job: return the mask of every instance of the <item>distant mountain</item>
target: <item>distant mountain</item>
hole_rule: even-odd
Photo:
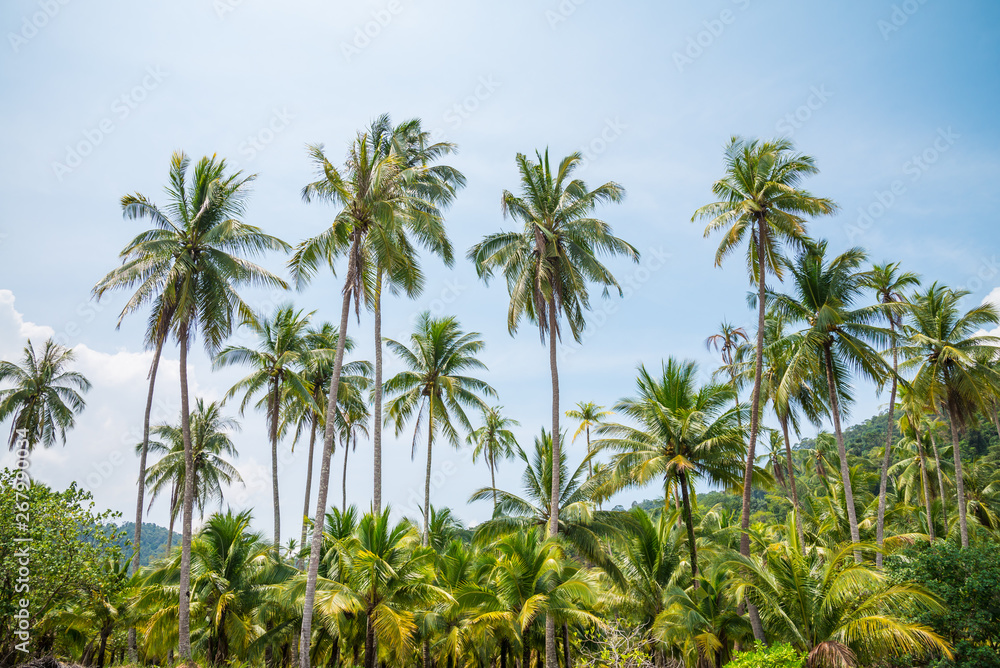
[[[144,566],[165,555],[168,533],[167,529],[156,524],[143,522],[141,536],[140,565]],[[131,522],[125,522],[118,526],[109,526],[108,529],[114,529],[118,534],[117,543],[121,549],[124,557],[130,560],[133,554],[132,545],[135,524]],[[181,534],[174,532],[172,546],[180,545]]]

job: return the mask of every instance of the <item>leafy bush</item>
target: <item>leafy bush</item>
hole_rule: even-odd
[[[734,656],[733,660],[726,664],[726,668],[804,668],[806,656],[787,643],[777,643],[767,647],[758,641],[752,650],[738,653]]]

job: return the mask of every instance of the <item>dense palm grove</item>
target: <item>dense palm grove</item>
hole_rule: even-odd
[[[724,323],[704,340],[722,362],[709,381],[694,362],[672,357],[645,361],[613,407],[584,402],[567,411],[561,404],[556,344],[569,336],[580,341],[594,294],[622,292],[602,257],[638,261],[639,253],[596,214],[625,196],[616,182],[591,189],[573,175],[582,157],[517,156],[521,187],[502,193],[502,212],[515,229],[488,235],[466,253],[483,280],[506,283],[511,336],[527,321],[536,326],[549,357],[553,418],[530,443],[518,443],[480,357],[485,341],[454,317],[420,316],[408,341],[382,337],[383,291],[415,297],[424,287],[421,250],[453,265],[456,253],[446,234],[445,212],[465,183],[464,175],[443,163],[456,147],[432,142],[417,119],[396,125],[384,116],[358,134],[340,166],[318,145],[308,149],[317,174],[301,197],[331,206],[333,224],[295,247],[242,221],[252,177],[229,170],[224,160],[173,155],[164,204],[137,193],[122,198],[124,216],[148,225],[120,251],[120,264],[94,287],[95,298],[126,292],[121,318],[144,314],[152,356],[132,546],[142,545],[142,511],[155,499],[168,499],[171,525],[164,552],[144,566],[140,549],[122,551],[83,491],[54,492],[9,470],[3,480],[1,663],[49,653],[89,665],[194,661],[204,665],[496,667],[643,666],[811,666],[999,665],[1000,572],[993,563],[1000,528],[999,421],[1000,383],[994,306],[965,307],[965,292],[927,281],[897,264],[871,265],[861,247],[836,254],[809,232],[815,219],[835,213],[837,205],[802,188],[817,166],[786,141],[731,140],[712,201],[692,214],[719,243],[715,262],[732,270],[730,255],[743,254],[758,326],[752,331]],[[50,342],[29,342],[22,360],[0,363],[0,419],[11,422],[10,446],[22,455],[67,439],[90,383],[72,370],[73,352]],[[251,511],[211,513],[195,533],[192,520],[241,479],[235,463],[240,441],[238,416],[251,408],[265,413],[272,460],[273,535],[256,531]],[[493,505],[493,518],[471,529],[431,499],[432,460],[438,447],[471,447],[488,483],[469,500]],[[427,462],[422,516],[399,519],[381,500],[381,433],[386,427],[406,436]],[[249,288],[303,288],[322,270],[334,270],[343,287],[339,323],[325,323],[291,303],[260,313],[241,296]],[[14,618],[18,492],[26,494],[33,513],[48,518],[31,527],[33,541],[62,556],[37,577],[25,625]],[[188,395],[187,358],[199,342],[219,367],[241,366],[247,373],[218,404]],[[300,502],[278,488],[278,449],[300,440],[309,450],[301,526],[281,527],[280,504]],[[181,413],[173,424],[149,424],[158,365],[167,344],[179,346]],[[858,378],[872,382],[888,394],[888,409],[865,444],[842,425]],[[370,507],[347,505],[349,458],[366,452],[358,443],[372,443],[375,475]],[[618,491],[650,487],[663,496],[629,510],[604,507]],[[288,280],[254,263],[264,253],[288,253]],[[348,334],[351,314],[372,310],[375,332]],[[518,489],[498,488],[498,466],[523,469]],[[383,379],[383,344],[405,370]],[[802,428],[827,422],[834,431],[798,443]],[[585,457],[567,457],[567,439],[585,444]],[[240,345],[230,337],[240,326],[255,342]]]

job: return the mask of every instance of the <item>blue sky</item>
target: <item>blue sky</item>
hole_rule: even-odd
[[[711,199],[710,184],[721,175],[723,146],[731,135],[790,136],[822,169],[806,186],[841,205],[841,213],[810,226],[836,250],[863,244],[874,261],[894,260],[932,280],[971,289],[970,307],[1000,285],[997,240],[1000,4],[930,0],[821,3],[752,0],[660,3],[583,0],[489,3],[419,0],[266,3],[256,0],[150,3],[11,0],[0,7],[0,85],[4,92],[0,210],[0,355],[16,357],[26,338],[53,334],[74,347],[96,386],[68,444],[36,455],[35,477],[60,487],[77,478],[94,491],[98,504],[133,514],[136,458],[130,449],[140,423],[148,354],[141,351],[142,317],[115,327],[121,296],[93,304],[88,293],[142,224],[123,220],[118,202],[124,193],[141,192],[160,202],[170,154],[179,148],[195,158],[216,153],[259,175],[246,219],[293,244],[321,230],[333,213],[329,206],[302,203],[298,193],[313,175],[303,147],[319,141],[339,157],[357,130],[385,111],[398,120],[416,116],[461,149],[452,161],[469,179],[446,221],[459,251],[504,225],[499,205],[500,190],[517,186],[514,154],[549,147],[555,157],[580,149],[589,157],[582,175],[592,185],[614,179],[629,191],[625,203],[600,211],[616,232],[644,252],[642,266],[612,263],[619,278],[633,286],[629,298],[598,306],[583,344],[561,355],[563,409],[582,399],[608,404],[632,392],[636,364],[655,364],[668,355],[695,358],[708,373],[718,362],[703,346],[723,318],[751,327],[745,270],[736,256],[720,269],[712,265],[717,239],[705,240],[690,214]],[[547,354],[529,325],[513,338],[506,331],[506,294],[501,284],[484,287],[464,259],[451,270],[426,257],[427,289],[420,299],[386,304],[385,335],[404,338],[419,311],[458,315],[464,327],[484,334],[491,381],[526,444],[549,417]],[[463,505],[473,490],[489,481],[486,469],[442,444],[436,451],[434,503],[452,505],[470,522],[488,517],[489,503]],[[234,505],[254,505],[258,526],[270,527],[268,453],[262,417],[248,413],[238,441],[247,490],[231,494]],[[421,491],[424,460],[409,458],[409,436],[387,442],[387,500],[407,514]],[[287,295],[247,294],[259,308],[288,299],[328,321],[338,316],[338,283],[326,275],[304,291]],[[283,534],[297,533],[305,464],[301,446],[282,459]],[[192,359],[196,394],[219,399],[241,370],[213,371],[201,350]],[[370,444],[362,443],[349,468],[348,499],[366,507],[371,496]],[[170,350],[157,402],[163,419],[173,419],[177,409],[176,350]],[[350,324],[361,357],[372,357],[370,317]],[[859,385],[855,418],[868,417],[885,401]],[[514,462],[501,468],[500,484],[516,488],[520,469]],[[623,502],[657,495],[650,489],[623,493]],[[165,524],[165,502],[159,502],[149,518]],[[280,272],[285,259],[271,256],[263,263]],[[333,475],[331,499],[340,499],[339,475]]]

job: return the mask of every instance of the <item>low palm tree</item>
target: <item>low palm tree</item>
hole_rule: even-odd
[[[656,376],[640,365],[636,383],[638,396],[619,400],[614,410],[633,421],[634,425],[615,423],[604,424],[598,430],[602,437],[596,446],[616,452],[610,463],[615,471],[616,488],[643,486],[654,481],[663,483],[665,505],[671,484],[676,483],[680,488],[687,531],[692,579],[698,575],[697,551],[691,497],[695,480],[702,479],[732,488],[739,485],[746,445],[737,425],[738,409],[733,391],[728,385],[712,382],[699,387],[697,383],[698,368],[696,363],[668,358]]]
[[[75,418],[86,406],[81,393],[86,393],[92,386],[84,376],[67,368],[74,360],[74,352],[48,339],[37,353],[30,339],[24,348],[21,365],[6,361],[0,361],[0,382],[12,383],[13,387],[0,390],[0,422],[11,419],[12,423],[8,444],[11,451],[23,440],[28,454],[39,445],[50,447],[60,439],[65,446],[67,431],[75,426]]]
[[[750,508],[760,416],[761,386],[764,342],[766,277],[769,272],[780,280],[783,276],[782,247],[803,248],[807,240],[806,218],[833,214],[838,206],[829,199],[816,197],[801,187],[802,179],[819,172],[812,157],[796,153],[793,143],[787,139],[764,141],[733,136],[725,149],[725,175],[713,184],[712,190],[718,199],[696,210],[691,219],[707,219],[705,237],[721,230],[723,236],[715,256],[715,265],[719,266],[746,241],[747,245],[746,264],[750,282],[758,288],[758,315],[754,380],[750,403],[751,413],[749,440],[744,471],[740,553],[749,557]],[[755,639],[763,641],[763,632],[755,613],[751,610]]]
[[[611,416],[613,412],[604,410],[604,407],[591,402],[578,402],[576,408],[566,411],[566,416],[572,419],[578,420],[580,424],[574,433],[571,442],[575,442],[581,433],[585,433],[586,439],[588,467],[589,476],[593,477],[593,462],[590,456],[592,452],[591,443],[591,427],[597,426]]]
[[[958,430],[965,427],[977,412],[988,409],[1000,384],[1000,376],[988,365],[995,355],[1000,338],[977,332],[995,327],[1000,320],[996,307],[987,302],[962,314],[959,306],[962,298],[969,293],[964,290],[953,290],[935,284],[912,297],[907,326],[908,342],[899,349],[905,360],[903,367],[916,370],[912,384],[915,391],[925,396],[929,404],[942,407],[949,419],[955,470],[955,483],[958,505],[961,541],[963,548],[969,545],[966,501]]]
[[[251,373],[237,382],[226,394],[226,401],[239,394],[243,395],[240,407],[241,415],[256,394],[263,394],[264,398],[257,403],[257,408],[264,409],[267,417],[271,450],[274,542],[275,550],[280,546],[280,499],[278,483],[278,446],[281,417],[282,398],[290,395],[307,404],[312,401],[312,394],[299,370],[307,363],[308,350],[305,335],[311,314],[304,314],[289,305],[277,306],[273,315],[248,317],[243,324],[257,339],[257,346],[228,345],[213,360],[214,369],[237,365],[251,367]]]
[[[411,417],[415,417],[412,457],[416,454],[417,442],[425,415],[427,423],[427,459],[425,480],[423,541],[426,546],[428,537],[433,441],[439,431],[456,448],[460,443],[460,435],[455,423],[468,434],[473,429],[465,412],[466,408],[486,409],[482,396],[497,396],[492,387],[483,381],[465,374],[471,371],[485,370],[486,366],[477,357],[485,345],[477,332],[462,332],[456,317],[435,318],[425,311],[419,316],[408,347],[398,341],[387,339],[388,348],[400,358],[407,370],[401,372],[385,383],[385,392],[393,398],[388,402],[386,420],[394,421],[397,436]]]
[[[491,487],[496,488],[495,475],[498,459],[508,459],[514,456],[515,449],[519,446],[511,429],[521,424],[517,421],[502,414],[503,406],[485,408],[482,412],[482,425],[471,432],[468,437],[469,444],[474,446],[472,458],[474,463],[481,457],[485,460],[490,472],[491,482]],[[496,493],[493,499],[495,513],[497,505]]]
[[[832,551],[814,547],[805,554],[793,545],[778,543],[770,546],[761,558],[735,557],[728,565],[736,575],[732,586],[757,606],[774,640],[787,642],[807,655],[807,668],[852,668],[910,655],[917,657],[935,654],[952,655],[947,643],[929,628],[910,620],[912,613],[922,610],[942,611],[941,603],[919,584],[908,582],[891,583],[881,572],[847,560],[860,546],[848,544]]]
[[[223,498],[223,487],[243,482],[236,468],[227,458],[235,458],[239,455],[230,435],[240,430],[240,425],[235,419],[223,417],[220,403],[212,402],[207,404],[201,399],[197,399],[190,420],[193,452],[193,504],[203,518],[205,508],[213,501],[218,501],[221,509]],[[170,490],[170,510],[166,552],[169,553],[172,540],[174,523],[181,506],[186,473],[183,432],[180,425],[163,424],[154,427],[151,433],[157,440],[148,442],[149,453],[163,456],[148,469],[145,485],[150,491],[150,507],[161,494]],[[142,444],[137,444],[136,449],[142,448]]]

